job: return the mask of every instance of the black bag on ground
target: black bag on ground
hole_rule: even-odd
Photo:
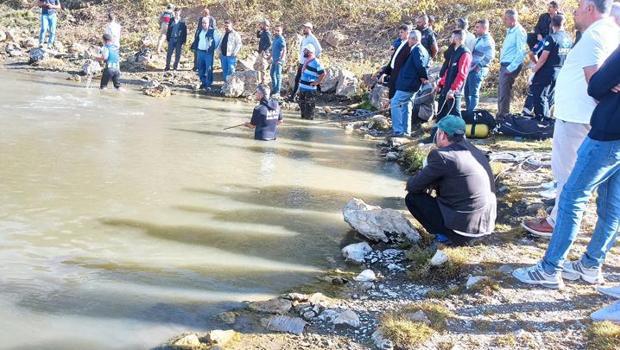
[[[530,117],[526,117],[519,114],[513,114],[507,116],[500,121],[497,131],[499,133],[506,136],[519,137],[527,139],[542,140],[553,137],[555,119],[545,117],[541,118]]]
[[[427,83],[422,85],[417,93],[416,93],[413,104],[413,109],[412,114],[414,118],[416,117],[423,121],[427,121],[433,117],[434,113],[434,103],[435,95],[433,86],[429,83]]]
[[[481,109],[477,109],[472,112],[462,111],[461,112],[462,117],[466,124],[466,136],[473,139],[480,138],[487,138],[490,134],[496,127],[497,123],[494,117],[491,113],[486,110]]]

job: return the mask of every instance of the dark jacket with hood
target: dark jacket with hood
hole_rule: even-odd
[[[255,126],[255,139],[267,141],[270,140],[275,140],[277,136],[277,122],[282,120],[282,113],[279,105],[276,100],[272,99],[263,98],[255,108],[254,108],[252,117],[250,123]]]

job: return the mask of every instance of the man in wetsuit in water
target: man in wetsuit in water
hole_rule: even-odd
[[[266,85],[260,84],[257,88],[255,96],[259,104],[254,108],[251,121],[245,124],[246,127],[255,129],[255,140],[259,140],[266,141],[275,140],[277,136],[277,126],[282,123],[282,113],[277,100],[269,98],[270,94],[269,88]]]

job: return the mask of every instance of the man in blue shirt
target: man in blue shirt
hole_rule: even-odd
[[[553,105],[553,96],[555,87],[555,83],[560,70],[572,46],[572,39],[564,30],[565,19],[563,15],[557,15],[551,19],[553,32],[543,39],[542,49],[536,61],[536,64],[533,69],[533,76],[523,110],[524,114],[535,116],[539,118],[546,117],[550,117],[550,110]]]
[[[255,97],[259,104],[254,108],[251,121],[245,124],[246,127],[253,128],[255,129],[255,140],[269,141],[277,139],[277,126],[282,123],[282,112],[276,99],[269,99],[270,92],[268,87],[262,84],[258,84]]]
[[[505,12],[504,19],[504,23],[508,29],[503,44],[500,56],[500,62],[501,66],[499,74],[498,101],[498,117],[507,116],[510,112],[510,105],[512,97],[514,83],[521,71],[526,53],[526,46],[527,36],[525,31],[518,21],[518,14],[516,10],[510,9]]]
[[[495,43],[489,32],[489,21],[486,19],[476,21],[475,32],[478,37],[476,40],[472,54],[472,60],[470,70],[465,87],[465,102],[467,112],[471,112],[477,107],[479,100],[479,95],[480,89],[484,80],[488,74],[490,65],[494,58],[495,54]]]
[[[45,41],[45,37],[47,32],[49,31],[49,36],[47,44],[48,48],[53,48],[56,36],[57,16],[56,12],[61,9],[61,5],[59,0],[39,0],[38,5],[41,9],[41,25],[39,37],[39,46],[42,47]]]
[[[119,49],[113,42],[113,37],[109,34],[104,34],[103,37],[104,45],[101,49],[101,55],[96,59],[105,64],[103,71],[100,85],[100,89],[106,89],[111,79],[116,89],[120,89],[120,84],[119,80],[121,75],[120,68],[120,58]]]
[[[286,42],[283,36],[283,29],[281,25],[277,25],[274,29],[274,36],[271,49],[271,64],[270,75],[272,83],[272,96],[275,98],[279,98],[281,89],[282,79],[282,69],[284,65],[287,52]]]
[[[299,103],[301,114],[301,119],[314,120],[314,113],[317,91],[317,86],[321,84],[326,77],[326,73],[323,66],[315,57],[316,47],[312,44],[307,44],[303,49],[303,57],[305,62],[301,68],[301,74],[299,84]]]

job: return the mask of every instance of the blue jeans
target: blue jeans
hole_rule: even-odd
[[[464,93],[465,97],[466,110],[469,112],[473,111],[477,106],[479,102],[480,97],[479,96],[481,86],[484,80],[488,74],[488,68],[481,68],[477,71],[470,71],[466,81]]]
[[[223,80],[226,81],[229,76],[235,73],[235,67],[237,62],[237,58],[234,56],[221,56],[221,62],[223,74]]]
[[[207,88],[211,86],[213,82],[213,55],[203,50],[197,50],[198,54],[198,74],[201,82],[204,88]]]
[[[272,93],[275,94],[279,94],[281,89],[282,77],[282,63],[272,63],[270,70],[270,76],[272,83]]]
[[[397,135],[409,134],[411,131],[409,122],[412,113],[413,101],[416,93],[397,90],[391,101],[391,109],[393,133]]]
[[[57,21],[57,16],[54,12],[53,14],[41,14],[41,25],[39,39],[39,44],[42,45],[45,41],[45,37],[47,32],[49,31],[48,46],[52,46],[55,42]]]
[[[554,232],[542,262],[542,266],[546,273],[554,273],[562,270],[563,263],[580,229],[583,214],[594,189],[598,188],[597,209],[598,220],[586,251],[581,259],[582,264],[588,268],[601,267],[604,261],[607,252],[613,247],[620,224],[620,141],[599,141],[586,137],[579,149],[576,163],[569,178],[564,186],[559,198],[558,211]]]

